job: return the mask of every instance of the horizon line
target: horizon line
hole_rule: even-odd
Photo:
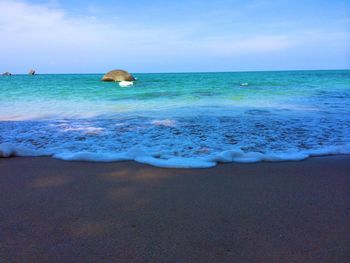
[[[135,72],[129,71],[130,73],[135,74],[182,74],[211,73],[242,73],[263,72],[278,72],[299,71],[339,71],[350,70],[350,68],[340,68],[336,69],[292,69],[270,70],[247,70],[225,71],[181,71],[175,72],[177,71],[161,72]],[[84,75],[95,75],[100,74],[102,75],[107,73],[108,72],[103,73],[99,72],[89,73],[81,73],[73,72],[71,73],[35,73],[35,75],[79,75],[77,74]],[[17,75],[28,75],[28,73],[13,73],[9,71],[12,75],[12,76]]]

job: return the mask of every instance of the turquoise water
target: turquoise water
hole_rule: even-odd
[[[130,87],[121,87],[116,83],[100,82],[102,74],[80,75],[38,75],[34,76],[20,75],[0,78],[0,156],[17,155],[32,156],[45,155],[70,160],[115,161],[122,160],[134,160],[158,166],[175,167],[210,167],[219,162],[249,162],[262,161],[301,160],[313,155],[350,153],[350,70],[340,70],[338,71],[305,71],[218,73],[134,74],[138,80]],[[240,83],[249,83],[242,87]]]

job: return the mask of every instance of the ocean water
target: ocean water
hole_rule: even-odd
[[[246,162],[269,161],[302,160],[310,156],[337,154],[350,154],[350,70],[339,70],[335,71],[295,71],[273,72],[148,74],[134,74],[138,79],[132,86],[100,81],[102,74],[14,76],[0,76],[0,156],[49,156],[66,160],[80,160],[101,162],[131,160],[162,167],[195,168],[211,167],[220,162]]]

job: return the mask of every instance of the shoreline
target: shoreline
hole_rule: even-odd
[[[69,162],[47,157],[26,157],[0,158],[0,220],[1,226],[0,261],[11,262],[204,262],[346,262],[350,255],[350,155],[311,157],[304,161],[290,162],[230,163],[221,164],[209,169],[183,169],[159,168],[130,161],[109,163],[83,162]]]
[[[101,163],[134,162],[145,165],[149,165],[153,167],[171,169],[205,169],[214,167],[225,164],[236,164],[270,163],[299,162],[314,158],[345,156],[350,156],[350,145],[336,146],[327,146],[322,149],[297,152],[293,153],[277,153],[279,154],[269,153],[264,154],[257,152],[252,152],[244,153],[241,149],[223,151],[207,157],[178,157],[174,156],[167,159],[158,158],[151,155],[143,155],[143,151],[139,156],[134,151],[114,154],[108,153],[81,152],[71,153],[58,153],[49,155],[42,152],[39,155],[30,149],[14,146],[10,143],[0,143],[0,159],[5,158],[51,158],[63,161],[84,162]]]

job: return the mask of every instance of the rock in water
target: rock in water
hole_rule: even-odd
[[[28,74],[31,75],[35,75],[35,73],[36,73],[34,69],[30,69]]]
[[[13,75],[9,72],[6,72],[1,75],[3,76],[11,76]]]
[[[129,72],[122,70],[112,70],[103,76],[102,81],[112,81],[116,82],[129,81],[135,81],[135,79]]]

